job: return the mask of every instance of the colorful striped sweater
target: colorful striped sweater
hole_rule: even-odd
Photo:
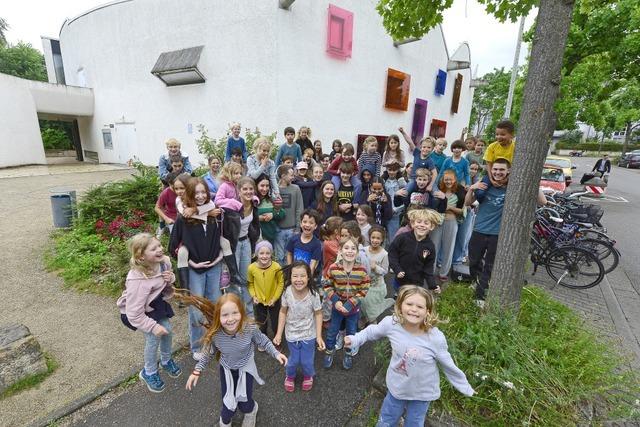
[[[370,279],[364,266],[356,263],[352,268],[350,272],[345,271],[342,260],[330,266],[327,275],[329,279],[324,287],[328,299],[329,299],[334,306],[338,301],[342,301],[345,309],[349,311],[349,314],[354,314],[358,312],[361,303],[368,291],[370,284]]]

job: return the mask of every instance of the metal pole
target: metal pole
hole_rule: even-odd
[[[525,21],[525,16],[522,16],[520,22],[518,35],[511,77],[508,95],[506,105],[504,116],[504,119],[509,119],[511,112],[516,81],[517,77],[519,58],[524,27]]]

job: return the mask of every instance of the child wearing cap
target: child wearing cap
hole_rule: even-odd
[[[253,300],[255,319],[262,333],[268,336],[268,320],[271,324],[271,331],[275,335],[278,325],[278,319],[280,308],[280,298],[282,294],[284,285],[283,275],[281,267],[278,263],[272,260],[273,248],[270,242],[264,240],[257,243],[255,251],[256,261],[249,265],[247,274],[248,290]],[[264,350],[259,347],[260,352]]]
[[[315,200],[316,197],[316,193],[319,183],[308,176],[308,166],[306,162],[302,161],[297,163],[296,168],[296,175],[292,183],[299,187],[302,193],[303,205],[305,209],[309,208]]]

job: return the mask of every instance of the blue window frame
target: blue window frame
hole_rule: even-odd
[[[436,78],[436,82],[435,93],[439,95],[444,95],[445,93],[446,84],[447,76],[447,72],[443,70],[439,70]]]

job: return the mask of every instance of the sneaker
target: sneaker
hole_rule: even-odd
[[[287,392],[294,392],[295,390],[295,379],[296,378],[287,376],[286,378],[285,376],[284,387]]]
[[[197,351],[195,352],[193,352],[192,356],[195,361],[199,361],[204,357],[204,353]]]
[[[485,302],[486,301],[477,299],[477,300],[474,301],[477,306],[481,309],[484,309],[485,307]]]
[[[302,386],[302,390],[305,391],[309,391],[312,389],[313,385],[313,380],[314,382],[313,376],[304,376],[303,379]]]
[[[257,418],[258,408],[258,404],[255,400],[254,403],[254,409],[249,413],[244,414],[244,417],[241,426],[244,427],[255,427]]]
[[[355,346],[351,348],[351,352],[350,353],[352,357],[357,355],[359,351],[359,347]]]
[[[339,332],[336,338],[335,350],[341,350],[343,347],[344,341],[345,331],[339,331]]]
[[[220,416],[219,425],[221,427],[231,427],[232,425],[230,421],[228,424],[223,422],[222,418]]]
[[[351,354],[347,353],[345,353],[343,359],[343,367],[345,370],[349,370],[352,368],[353,362],[353,357]]]
[[[326,351],[323,360],[323,367],[326,369],[332,368],[331,367],[333,363],[334,353],[334,351]]]
[[[160,364],[163,370],[172,378],[176,378],[180,377],[181,373],[182,373],[181,368],[177,365],[173,359],[171,359],[166,363],[168,364]]]
[[[151,375],[146,375],[144,368],[139,372],[139,377],[146,385],[150,392],[159,393],[163,391],[165,387],[164,383],[157,372]]]

